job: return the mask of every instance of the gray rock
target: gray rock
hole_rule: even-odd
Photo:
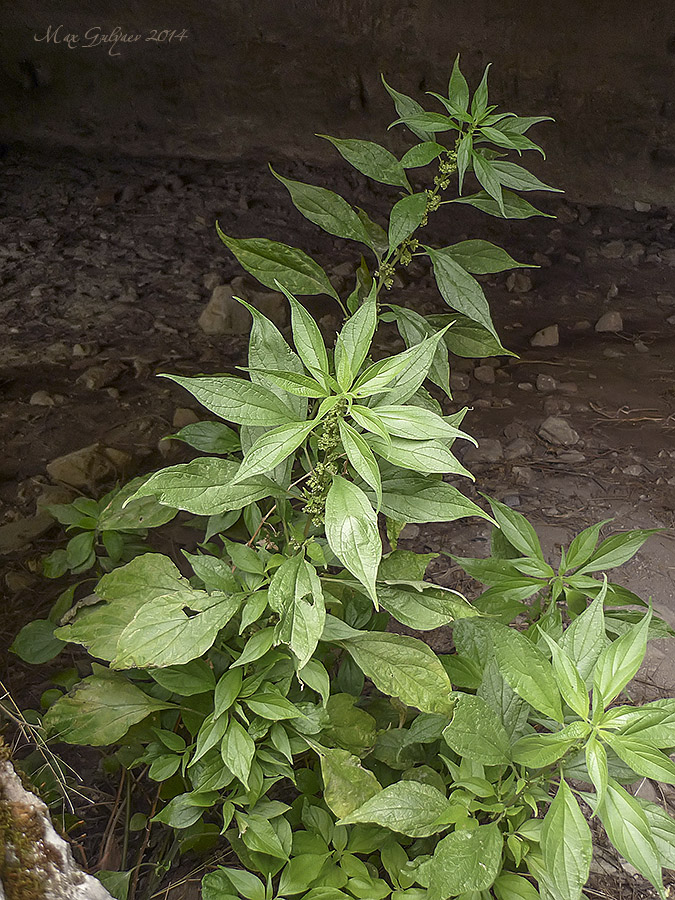
[[[51,529],[56,522],[47,511],[40,511],[36,516],[28,517],[23,517],[0,527],[0,555],[17,551],[28,545]]]
[[[622,257],[625,251],[625,242],[618,240],[605,243],[600,249],[600,255],[607,259],[618,259]]]
[[[463,373],[457,373],[453,372],[450,377],[450,386],[452,391],[455,392],[468,391],[470,386],[470,381],[469,376]]]
[[[189,408],[179,407],[174,412],[172,423],[173,427],[177,429],[181,429],[186,426],[201,421],[199,415],[193,410]]]
[[[667,324],[671,325],[675,325],[675,315],[671,316],[666,319]]]
[[[633,477],[638,477],[642,475],[645,471],[642,465],[638,464],[632,464],[622,469],[623,474]]]
[[[532,259],[535,264],[541,267],[551,267],[552,263],[549,257],[538,251],[536,251],[533,255]]]
[[[517,384],[518,389],[522,391],[530,392],[534,391],[534,385],[530,382],[521,382]]]
[[[514,421],[507,424],[503,430],[504,437],[509,441],[512,441],[523,436],[523,434],[528,431],[526,427],[522,422]]]
[[[612,283],[607,291],[606,295],[606,299],[610,300],[615,298],[619,292],[618,286],[614,283]]]
[[[399,536],[400,539],[407,540],[414,540],[418,538],[421,531],[418,525],[407,523],[403,528]]]
[[[110,360],[102,365],[96,365],[92,366],[86,370],[76,379],[76,383],[82,385],[91,390],[98,390],[108,386],[120,376],[124,372],[125,368],[124,364],[115,360]]]
[[[667,307],[671,307],[675,306],[675,294],[667,292],[659,292],[656,297],[657,303],[661,306]]]
[[[502,502],[506,505],[510,507],[517,507],[521,505],[521,498],[519,494],[514,493],[504,495]]]
[[[578,385],[573,382],[565,382],[561,383],[558,383],[558,391],[563,394],[569,395],[578,393]]]
[[[649,347],[641,340],[637,340],[634,344],[635,349],[638,353],[645,354],[649,353]]]
[[[518,437],[511,441],[504,449],[504,458],[510,460],[515,459],[519,459],[531,456],[533,451],[531,443],[524,438]]]
[[[493,367],[484,365],[475,368],[473,373],[475,378],[480,382],[486,384],[493,384],[495,381],[495,371]]]
[[[519,271],[515,271],[510,274],[506,281],[506,287],[509,292],[520,293],[525,293],[532,290],[533,285],[531,277]]]
[[[519,466],[513,466],[512,473],[515,483],[522,486],[527,486],[531,484],[533,475],[532,471],[529,467]]]
[[[64,455],[55,459],[47,465],[46,471],[53,480],[75,487],[91,487],[119,474],[131,465],[132,457],[123,451],[96,443]]]
[[[530,345],[534,347],[545,347],[558,346],[559,342],[559,331],[558,324],[553,324],[538,331],[530,340]]]
[[[463,457],[464,463],[469,466],[478,463],[495,463],[503,458],[503,449],[500,441],[496,439],[485,438],[479,441],[479,447],[470,446]]]
[[[610,332],[615,333],[623,330],[623,320],[620,312],[614,310],[610,310],[601,316],[595,325],[595,332]]]
[[[218,273],[214,272],[209,272],[204,275],[203,281],[204,287],[208,290],[212,292],[219,286],[222,284],[222,278]]]
[[[200,315],[198,321],[199,328],[206,334],[246,334],[250,329],[250,315],[241,304],[234,299],[234,293],[240,293],[235,289],[233,293],[233,285],[218,285],[213,290],[210,300]]]
[[[666,263],[671,267],[675,267],[675,248],[668,248],[670,249],[661,250],[659,254],[662,261]]]
[[[53,397],[44,390],[39,390],[32,394],[29,401],[30,405],[36,406],[51,407],[55,405],[55,401]]]
[[[549,395],[544,402],[544,412],[548,415],[556,416],[569,411],[570,409],[570,403],[566,400],[559,396]]]
[[[576,322],[573,326],[573,331],[578,332],[584,332],[590,330],[592,327],[592,323],[587,320],[581,320]]]
[[[649,203],[637,200],[634,200],[634,207],[635,211],[643,213],[649,212],[651,210],[651,206]]]
[[[556,380],[548,374],[541,373],[537,375],[536,384],[537,390],[544,393],[549,393],[555,391],[558,386]]]
[[[538,430],[538,434],[541,438],[549,443],[556,445],[570,446],[576,444],[579,440],[579,435],[569,424],[566,419],[553,415],[547,418],[542,424]]]
[[[625,353],[623,351],[613,348],[606,348],[603,352],[603,356],[610,358],[616,358],[616,359],[625,357]]]

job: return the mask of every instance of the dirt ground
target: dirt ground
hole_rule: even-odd
[[[338,287],[346,287],[344,262],[359,262],[354,245],[325,235],[302,219],[260,159],[229,165],[195,161],[112,159],[10,150],[0,162],[0,442],[0,556],[4,555],[1,589],[5,594],[2,637],[7,647],[22,624],[45,613],[63,583],[46,581],[35,572],[40,558],[63,542],[62,534],[40,507],[78,494],[98,495],[119,479],[190,458],[188,449],[160,439],[200,411],[190,396],[154,375],[160,372],[225,372],[244,362],[245,335],[204,334],[197,322],[216,285],[228,283],[242,271],[215,234],[214,220],[235,237],[267,237],[302,247],[324,265]],[[477,236],[504,246],[515,258],[539,266],[482,278],[502,340],[518,359],[456,360],[453,377],[454,400],[446,412],[470,405],[465,427],[481,441],[477,452],[469,449],[463,459],[476,476],[476,486],[465,484],[466,493],[479,500],[477,489],[503,500],[532,518],[552,559],[573,534],[596,521],[613,518],[603,533],[635,527],[670,529],[649,540],[636,559],[612,576],[645,598],[652,597],[657,610],[675,627],[675,216],[664,207],[626,211],[544,198],[538,205],[559,217],[505,222],[464,207],[446,207],[432,219],[424,239],[438,246]],[[339,167],[317,171],[284,159],[272,161],[282,174],[331,187],[384,221],[396,189],[370,188],[363,177]],[[476,556],[488,554],[489,529],[478,521],[407,527],[404,546]],[[426,268],[415,260],[390,293],[391,301],[427,313],[447,311]],[[106,466],[92,469],[88,484],[65,486],[46,467],[57,458],[94,443],[109,451]],[[642,678],[645,690],[667,695],[675,691],[675,658],[668,642],[653,642]],[[45,685],[32,670],[5,654],[2,679],[20,706],[35,706]],[[437,559],[432,570],[437,581],[475,591],[447,557]],[[613,872],[614,896],[650,896],[628,872]],[[307,307],[319,311],[326,334],[339,324],[329,300],[308,298]],[[554,346],[532,346],[536,332],[557,324],[559,340]],[[260,298],[284,325],[284,307],[268,297]],[[553,437],[541,425],[551,417],[565,420]],[[245,293],[255,304],[262,290],[251,281]],[[383,334],[383,347],[397,347],[394,331]],[[601,316],[615,331],[596,331]],[[599,874],[595,897],[607,890]]]

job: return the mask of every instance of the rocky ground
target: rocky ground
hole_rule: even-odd
[[[0,441],[0,555],[6,556],[0,588],[6,593],[3,635],[7,646],[23,623],[46,612],[60,586],[37,575],[39,560],[63,540],[43,506],[79,495],[97,495],[120,479],[187,458],[181,445],[160,438],[201,415],[193,399],[154,375],[161,372],[223,372],[244,361],[248,322],[230,298],[240,292],[284,327],[287,315],[279,297],[248,281],[215,234],[214,220],[236,237],[264,236],[302,247],[324,265],[339,288],[359,258],[353,245],[319,233],[295,211],[261,159],[229,166],[201,161],[101,159],[64,152],[49,157],[18,150],[7,153],[0,167],[3,212],[0,221]],[[429,242],[441,245],[474,236],[495,241],[517,258],[538,266],[482,279],[504,342],[519,358],[456,361],[452,379],[455,407],[472,406],[464,425],[481,443],[465,452],[464,461],[477,477],[477,488],[507,502],[533,519],[551,556],[575,533],[595,521],[614,518],[605,531],[641,527],[665,528],[615,578],[646,598],[675,626],[675,234],[673,213],[639,203],[630,211],[545,199],[538,204],[558,217],[504,223],[459,206],[435,215],[427,229]],[[370,188],[362,177],[342,169],[310,171],[292,160],[274,160],[275,167],[285,175],[331,186],[383,221],[396,189]],[[489,531],[480,523],[462,522],[451,525],[407,526],[405,537],[414,548],[480,556],[488,553]],[[426,313],[445,311],[427,269],[416,262],[396,282],[390,300]],[[675,665],[671,645],[654,643],[643,676],[644,691],[675,692]],[[22,663],[6,658],[3,680],[21,705],[35,705],[43,686]],[[610,875],[617,896],[650,896],[616,861]],[[437,581],[475,590],[444,555],[434,563]],[[334,333],[339,321],[329,301],[308,299],[327,334]],[[383,348],[397,348],[395,332],[383,334]]]

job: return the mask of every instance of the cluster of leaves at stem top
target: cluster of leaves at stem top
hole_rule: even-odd
[[[663,895],[661,868],[675,866],[675,824],[660,807],[633,797],[625,787],[644,777],[675,783],[675,700],[621,707],[614,703],[638,669],[649,637],[666,629],[634,595],[591,574],[621,563],[638,550],[647,532],[629,532],[598,544],[600,525],[579,534],[555,572],[544,559],[534,529],[523,517],[492,500],[490,514],[464,496],[455,484],[471,476],[452,452],[455,440],[472,440],[461,428],[466,408],[448,413],[450,353],[472,357],[504,352],[477,276],[523,265],[480,238],[437,249],[420,240],[420,229],[442,205],[463,203],[504,219],[543,215],[517,191],[552,190],[505,155],[538,149],[526,132],[544,118],[501,113],[488,103],[487,70],[473,97],[456,61],[438,113],[386,85],[401,124],[419,140],[400,159],[373,141],[327,138],[350,165],[400,193],[383,225],[329,189],[293,181],[275,172],[301,214],[328,232],[365,247],[352,292],[340,298],[323,269],[301,250],[265,239],[219,235],[249,274],[285,295],[290,306],[292,346],[269,319],[244,301],[253,319],[245,375],[169,376],[215,416],[174,435],[206,455],[159,471],[99,503],[79,501],[54,513],[77,534],[52,562],[52,573],[104,570],[92,594],[74,604],[71,589],[47,618],[18,635],[14,651],[42,662],[68,643],[84,645],[94,661],[85,680],[61,680],[68,693],[50,692],[41,728],[55,740],[112,748],[110,760],[158,782],[157,805],[132,817],[139,827],[171,826],[182,850],[209,847],[224,833],[241,865],[220,867],[203,878],[204,900],[299,898],[306,900],[447,900],[579,900],[589,874],[592,838],[580,803],[600,819],[612,843]],[[397,548],[405,523],[448,522],[473,515],[494,522],[493,558],[458,562],[489,588],[474,602],[424,578],[432,556]],[[397,270],[414,257],[428,258],[448,314],[429,317],[382,300]],[[176,560],[136,545],[139,531],[166,523],[180,510],[191,514],[204,539]],[[326,294],[342,306],[347,317],[331,348],[299,296]],[[397,633],[397,623],[421,631],[452,626],[454,652],[437,655],[424,641]],[[407,350],[379,357],[372,343],[380,321],[396,324]],[[121,873],[106,879],[123,898],[132,872],[126,859]],[[470,178],[480,189],[464,194]]]

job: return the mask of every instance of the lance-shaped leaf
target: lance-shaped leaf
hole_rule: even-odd
[[[525,263],[517,262],[503,249],[490,242],[476,239],[463,241],[442,249],[456,262],[467,271],[473,274],[490,274],[521,267],[532,267]]]
[[[412,348],[426,338],[434,336],[438,330],[424,317],[413,310],[392,305],[390,307],[398,328],[408,348]],[[433,360],[427,375],[430,381],[442,388],[449,397],[451,395],[449,383],[450,371],[448,356],[448,347],[444,341],[440,341],[437,345]],[[388,314],[384,318],[388,322]],[[449,323],[444,322],[442,327]],[[447,331],[444,338],[447,339]]]
[[[424,111],[423,107],[414,99],[402,93],[397,91],[388,84],[382,74],[382,81],[385,88],[393,100],[397,112],[400,117],[418,114]],[[412,132],[421,140],[426,141],[430,140],[433,136],[428,132],[408,126]]]
[[[162,503],[200,515],[212,515],[230,510],[240,509],[262,498],[283,493],[278,485],[265,476],[257,476],[241,483],[233,483],[240,464],[234,461],[217,458],[202,457],[185,464],[180,464],[161,470],[150,477],[134,496],[154,495]]]
[[[564,632],[560,642],[562,648],[572,660],[578,669],[583,679],[587,684],[593,672],[599,656],[607,644],[607,639],[605,631],[603,603],[606,591],[603,591],[580,616],[578,616]]]
[[[357,632],[338,639],[349,653],[362,671],[383,693],[400,698],[403,702],[422,711],[450,715],[454,707],[450,681],[439,659],[427,645],[415,638],[394,634],[374,632]]]
[[[377,509],[379,510],[382,495],[381,478],[378,464],[372,451],[365,439],[352,427],[348,423],[341,419],[339,423],[340,438],[344,449],[351,464],[364,481],[374,490],[377,500]]]
[[[387,517],[407,523],[447,522],[471,516],[475,516],[492,521],[491,517],[465,496],[455,487],[442,481],[413,474],[401,473],[395,477],[383,479],[383,493],[381,510]]]
[[[384,583],[378,582],[378,598],[383,608],[389,612],[400,622],[417,630],[430,630],[440,627],[458,619],[479,615],[478,611],[458,592],[422,582],[404,583]]]
[[[618,566],[626,562],[633,557],[651,535],[658,533],[660,529],[644,529],[624,532],[611,536],[602,542],[589,559],[578,571],[577,575],[590,573]]]
[[[113,744],[124,736],[131,726],[141,721],[150,714],[172,706],[149,696],[125,677],[109,671],[100,666],[95,666],[95,673],[75,686],[71,692],[57,700],[45,714],[43,725],[49,735],[67,743],[100,746]]]
[[[495,199],[490,196],[485,190],[472,195],[455,198],[449,202],[469,205],[496,217],[511,219],[524,219],[536,216],[555,218],[553,215],[544,213],[537,209],[525,199],[508,190],[503,190],[504,214]]]
[[[317,398],[325,398],[328,394],[328,390],[312,377],[302,373],[296,373],[269,368],[255,369],[248,368],[247,370],[252,377],[256,375],[264,375],[266,382],[276,387],[281,388],[284,393],[300,397]]]
[[[316,377],[327,376],[329,373],[327,351],[320,331],[314,319],[292,294],[281,285],[278,285],[288,299],[291,309],[291,324],[294,342],[299,355],[306,368]]]
[[[370,178],[381,183],[405,187],[411,189],[402,165],[390,151],[378,144],[370,141],[354,139],[340,139],[325,135],[317,135],[324,138],[333,144],[346,161],[363,174]]]
[[[221,422],[209,421],[203,421],[189,424],[175,434],[168,436],[172,440],[179,440],[204,453],[227,454],[240,450],[240,439],[238,433],[233,429]]]
[[[276,639],[288,645],[298,660],[298,669],[306,666],[312,656],[323,631],[325,619],[325,608],[321,583],[313,566],[305,560],[300,553],[284,562],[275,572],[270,583],[269,596],[269,604],[280,616],[276,631]]]
[[[374,603],[377,604],[376,581],[377,572],[382,554],[382,546],[377,524],[377,516],[364,492],[354,484],[339,476],[335,476],[326,498],[325,523],[326,535],[330,548],[347,569],[363,584]]]
[[[377,315],[375,294],[374,289],[368,298],[346,322],[337,337],[334,354],[335,358],[335,373],[340,386],[344,391],[350,388],[369,351],[377,322]]]
[[[470,441],[477,446],[476,442],[471,436],[445,421],[442,417],[430,411],[417,407],[402,405],[393,405],[377,404],[377,414],[390,434],[397,437],[419,440],[422,436],[425,439],[440,439],[446,441],[462,438]]]
[[[233,480],[234,486],[248,479],[272,470],[294,452],[304,441],[318,423],[315,419],[308,422],[286,424],[265,433],[257,440],[247,452]]]
[[[552,655],[552,664],[555,677],[564,700],[572,710],[584,719],[588,717],[589,709],[589,696],[583,679],[577,667],[565,651],[542,629],[541,635],[548,645]]]
[[[448,97],[454,107],[461,112],[467,112],[469,101],[469,88],[466,79],[462,73],[459,65],[460,55],[458,54],[454,62],[453,67],[448,86]]]
[[[369,236],[357,214],[347,201],[336,193],[327,189],[288,179],[278,174],[270,167],[271,172],[287,189],[296,208],[310,221],[332,235],[360,242],[370,246]]]
[[[409,781],[401,781],[391,785],[369,799],[361,806],[339,821],[339,825],[362,823],[371,823],[413,837],[427,837],[448,826],[436,823],[451,805],[445,795],[432,785]]]
[[[227,767],[242,783],[247,790],[249,785],[248,781],[255,753],[255,743],[248,733],[239,722],[231,718],[228,727],[221,744],[221,752],[223,761]]]
[[[499,339],[488,330],[461,313],[436,315],[426,317],[432,326],[441,327],[450,325],[444,336],[445,343],[450,351],[456,355],[465,358],[481,358],[496,355],[517,355],[503,347]]]
[[[186,377],[174,375],[163,375],[186,389],[205,407],[223,419],[245,425],[274,426],[296,421],[300,418],[278,397],[270,390],[260,385],[231,376],[208,376]]]
[[[315,747],[321,758],[321,772],[324,784],[324,800],[334,814],[341,817],[348,815],[361,806],[371,797],[383,790],[374,774],[362,766],[359,758],[342,749],[332,749]]]
[[[492,167],[491,161],[487,159],[478,151],[474,150],[472,154],[473,170],[479,182],[488,194],[497,202],[500,212],[505,213],[503,194],[499,179]]]
[[[646,818],[663,867],[668,869],[675,870],[675,820],[660,805],[641,799],[637,798]]]
[[[669,757],[659,749],[650,746],[639,739],[608,733],[603,737],[611,748],[623,762],[639,775],[668,784],[675,784],[675,765]]]
[[[391,253],[419,227],[427,212],[428,197],[424,191],[404,197],[393,206],[390,215],[388,238],[389,246],[389,253]]]
[[[494,517],[509,543],[525,556],[532,557],[544,561],[543,553],[536,531],[524,516],[502,503],[494,499],[486,497],[491,505]]]
[[[637,673],[646,651],[649,626],[653,612],[649,610],[640,623],[634,626],[602,651],[597,661],[594,673],[594,703],[602,702],[605,708],[619,693]]]
[[[509,737],[497,715],[485,700],[477,696],[459,693],[454,695],[456,704],[451,722],[442,733],[446,742],[456,753],[487,765],[497,765],[508,764],[511,757]]]
[[[418,392],[429,373],[434,362],[439,343],[443,338],[447,329],[445,328],[398,355],[389,359],[398,363],[405,362],[405,367],[388,383],[386,392],[379,398],[377,402],[392,404],[402,404],[408,401]],[[364,372],[364,380],[358,391],[363,395],[375,393],[374,388],[375,378],[366,383]]]
[[[444,146],[432,140],[416,145],[405,153],[401,160],[401,165],[405,168],[415,168],[427,165],[447,150]]]
[[[475,279],[469,274],[445,251],[425,247],[433,263],[434,273],[439,290],[445,301],[451,307],[484,327],[498,340],[498,337],[491,319],[488,304],[481,287]]]
[[[559,189],[554,188],[542,182],[528,171],[519,165],[509,161],[499,160],[492,160],[492,167],[502,185],[513,190],[522,190],[526,191],[537,190],[556,192],[564,192]]]
[[[517,763],[532,768],[542,768],[550,765],[563,757],[569,750],[587,737],[590,732],[590,726],[587,722],[574,721],[558,732],[529,734],[519,739],[513,746],[513,758]]]
[[[401,117],[393,123],[391,127],[398,124],[406,124],[411,130],[418,129],[422,129],[434,134],[441,132],[454,131],[458,130],[457,123],[451,118],[443,114],[423,111],[423,112],[406,115]]]
[[[393,437],[388,443],[373,435],[369,435],[368,441],[374,452],[396,466],[418,472],[446,474],[456,474],[474,480],[472,475],[456,458],[443,442],[435,440],[423,441]]]
[[[555,891],[557,900],[581,900],[582,890],[588,879],[592,854],[592,841],[590,829],[571,790],[565,780],[561,778],[558,791],[543,821],[541,841],[544,862],[551,884]]]

